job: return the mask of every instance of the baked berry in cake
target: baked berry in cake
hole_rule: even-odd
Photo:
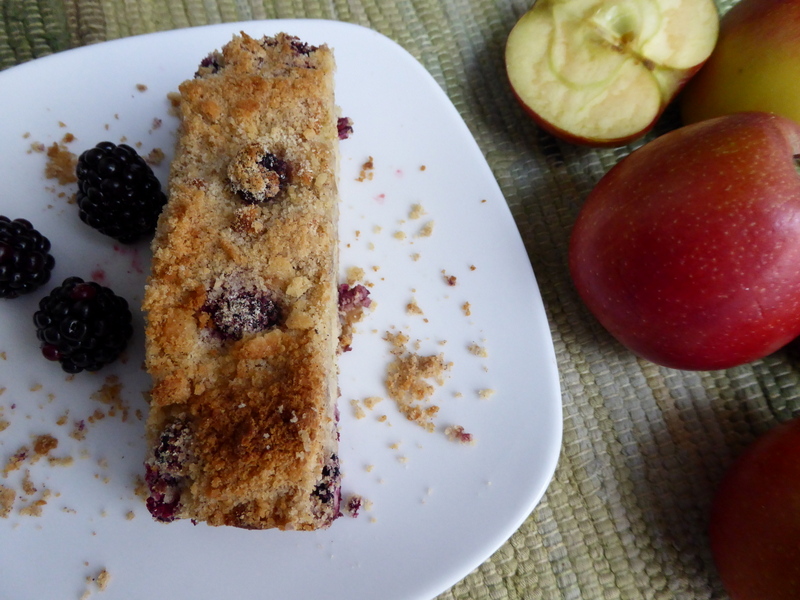
[[[258,40],[242,34],[201,61],[194,77],[181,84],[179,108],[181,123],[169,183],[169,200],[160,217],[153,244],[153,262],[143,304],[146,315],[146,363],[153,382],[147,428],[150,451],[146,461],[146,479],[151,491],[147,505],[155,519],[165,522],[186,518],[212,525],[307,530],[327,527],[339,516],[341,499],[336,402],[338,394],[336,360],[340,330],[338,303],[338,146],[340,130],[334,98],[334,57],[328,46],[313,46],[284,33]]]

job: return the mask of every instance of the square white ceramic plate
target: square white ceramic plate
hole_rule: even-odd
[[[7,473],[0,483],[17,494],[11,513],[0,521],[0,597],[13,599],[78,598],[87,591],[105,599],[414,599],[427,600],[467,575],[506,541],[540,500],[556,466],[561,440],[561,399],[550,331],[528,256],[497,182],[459,114],[431,76],[400,46],[371,30],[343,23],[318,21],[264,21],[212,26],[134,37],[57,54],[0,73],[0,140],[0,215],[27,218],[51,240],[57,265],[48,288],[19,299],[0,302],[0,421],[8,425],[0,434],[0,465],[40,435],[50,434],[60,442],[49,456]],[[161,148],[167,155],[155,172],[165,182],[177,123],[166,96],[194,73],[200,60],[242,29],[254,37],[286,31],[312,44],[329,43],[337,55],[337,102],[354,123],[355,135],[341,143],[341,260],[343,277],[350,267],[363,268],[377,306],[359,327],[353,350],[341,358],[341,445],[345,495],[361,494],[370,504],[357,518],[341,517],[329,530],[317,532],[248,531],[178,522],[166,525],[153,522],[135,488],[142,475],[144,395],[150,382],[143,370],[142,316],[135,315],[136,333],[126,360],[97,373],[68,377],[40,355],[31,318],[41,296],[70,275],[96,279],[127,298],[133,308],[140,304],[150,256],[146,241],[126,248],[82,225],[70,199],[76,187],[43,178],[47,157],[31,147],[62,142],[75,155],[103,140],[133,144],[144,155]],[[402,331],[419,343],[418,354],[442,353],[454,366],[431,402],[441,407],[433,434],[404,419],[387,395],[382,382],[390,359],[385,331]],[[473,446],[449,441],[442,429],[459,424],[475,436]],[[116,404],[103,403],[97,392],[117,384]],[[105,591],[87,580],[104,570],[111,576]],[[373,157],[372,177],[357,181],[368,158]],[[385,398],[372,409],[363,407],[366,397]],[[423,314],[410,314],[405,307],[414,300]],[[357,418],[351,399],[364,408],[365,418]],[[85,437],[73,434],[82,421]],[[413,219],[414,204],[425,213]]]

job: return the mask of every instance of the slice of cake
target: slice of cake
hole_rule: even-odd
[[[147,428],[150,451],[145,463],[149,511],[159,521],[187,518],[213,525],[304,530],[326,527],[340,514],[337,417],[337,349],[340,330],[337,302],[338,140],[333,53],[327,46],[313,47],[285,34],[257,40],[242,34],[203,61],[194,79],[181,83],[178,107],[182,119],[169,184],[169,201],[161,216],[153,245],[153,265],[143,304],[146,315],[146,365],[154,383]]]

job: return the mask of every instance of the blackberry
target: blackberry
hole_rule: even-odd
[[[110,142],[102,142],[80,154],[76,169],[79,189],[77,197],[81,220],[102,233],[125,243],[131,243],[141,238],[153,235],[159,215],[167,200],[161,185],[150,167],[132,147],[124,144],[116,145]]]
[[[24,219],[11,220],[0,214],[0,297],[9,299],[34,291],[49,280],[55,263],[54,257],[49,253],[50,241],[34,228],[30,222]]]
[[[43,355],[49,360],[58,361],[67,373],[77,373],[84,370],[95,371],[117,359],[126,346],[132,335],[132,314],[125,299],[116,295],[113,291],[94,282],[84,282],[80,277],[70,277],[40,301],[39,308],[33,318]]]

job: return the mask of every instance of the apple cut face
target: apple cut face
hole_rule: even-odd
[[[632,140],[647,132],[680,89],[710,55],[717,39],[719,19],[714,0],[538,0],[517,23],[507,39],[505,61],[510,84],[519,101],[544,129],[570,141],[592,145],[616,145]]]

